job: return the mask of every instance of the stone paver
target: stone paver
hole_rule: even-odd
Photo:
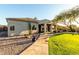
[[[34,43],[28,48],[21,53],[20,55],[48,55],[48,46],[47,37],[48,39],[47,35],[41,35],[38,40]]]

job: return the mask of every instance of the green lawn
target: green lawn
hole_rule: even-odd
[[[61,35],[56,35],[49,38],[48,42],[49,50],[49,54],[52,55],[79,55],[79,34],[59,34]]]

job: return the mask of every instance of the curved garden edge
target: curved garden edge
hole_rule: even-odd
[[[79,35],[79,33],[76,32],[62,32],[62,33],[56,33],[48,38],[50,38],[48,41],[49,43],[48,43],[48,47],[49,49],[48,50],[49,51],[49,55],[55,54],[54,55],[76,55],[76,54],[79,54],[78,51],[79,51],[78,47],[79,48],[79,43],[78,43],[79,41],[78,38],[79,38],[78,34]],[[64,38],[65,36],[60,36],[58,37],[58,35],[65,34],[67,35],[66,38]],[[69,35],[67,35],[68,33]],[[72,35],[74,35],[73,37]],[[77,37],[76,34],[77,34]],[[71,35],[71,34],[73,34]],[[54,37],[54,38],[53,37]],[[53,38],[53,39],[52,39]]]
[[[52,33],[50,34],[54,34],[49,37],[53,36],[63,34],[79,34],[78,32],[62,32],[58,33]]]

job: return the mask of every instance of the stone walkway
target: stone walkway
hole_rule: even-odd
[[[20,55],[48,55],[48,45],[47,38],[48,40],[48,35],[42,35],[44,34],[40,35],[39,39],[28,48],[21,53]]]

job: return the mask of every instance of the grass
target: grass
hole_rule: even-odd
[[[48,42],[49,50],[49,54],[52,55],[79,55],[79,34],[59,34],[61,35],[56,35],[49,38]]]

